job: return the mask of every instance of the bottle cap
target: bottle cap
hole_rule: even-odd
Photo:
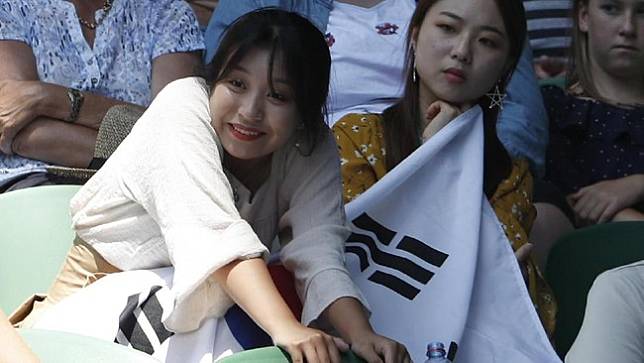
[[[443,343],[439,342],[432,342],[427,345],[427,351],[426,356],[429,358],[444,358],[446,354],[445,348]]]

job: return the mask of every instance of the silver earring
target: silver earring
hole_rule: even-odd
[[[490,109],[496,106],[501,110],[503,109],[503,102],[506,96],[506,94],[501,92],[498,83],[497,83],[493,91],[494,92],[488,93],[486,95],[489,99],[490,97],[490,103],[489,107]]]
[[[304,123],[303,122],[299,122],[296,126],[296,132],[300,134],[304,131],[305,127]],[[301,146],[300,137],[297,138],[299,139],[295,142],[294,147],[300,151]]]
[[[416,63],[415,54],[414,52],[413,59],[413,64],[412,75],[412,79],[413,83],[416,83],[417,81],[417,76]]]

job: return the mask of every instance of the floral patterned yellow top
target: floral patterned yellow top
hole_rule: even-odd
[[[341,170],[345,203],[352,201],[374,184],[388,172],[385,162],[386,151],[382,116],[378,114],[349,114],[338,121],[333,127],[340,154]],[[532,203],[533,180],[526,160],[515,158],[510,176],[499,184],[493,196],[489,200],[514,250],[516,250],[528,241],[528,235],[537,213]],[[534,262],[530,260],[527,265],[529,291],[546,330],[550,335],[554,330],[556,304],[550,290]]]

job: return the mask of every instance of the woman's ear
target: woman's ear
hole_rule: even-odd
[[[578,27],[581,32],[586,33],[588,32],[588,4],[585,4],[582,0],[579,5],[579,9],[577,15],[576,13],[578,23]]]

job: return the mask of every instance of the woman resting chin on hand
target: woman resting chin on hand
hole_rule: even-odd
[[[349,202],[365,191],[456,118],[471,107],[477,105],[483,109],[484,135],[484,176],[484,191],[515,251],[515,255],[526,275],[529,291],[547,331],[552,332],[556,307],[548,288],[530,258],[531,245],[527,240],[535,214],[532,199],[533,180],[526,160],[511,158],[496,136],[497,116],[505,88],[521,54],[526,34],[526,23],[521,2],[512,0],[420,0],[410,22],[407,40],[408,52],[405,92],[400,101],[380,114],[347,115],[336,123],[333,128],[343,162],[341,169],[343,180],[345,202]]]

